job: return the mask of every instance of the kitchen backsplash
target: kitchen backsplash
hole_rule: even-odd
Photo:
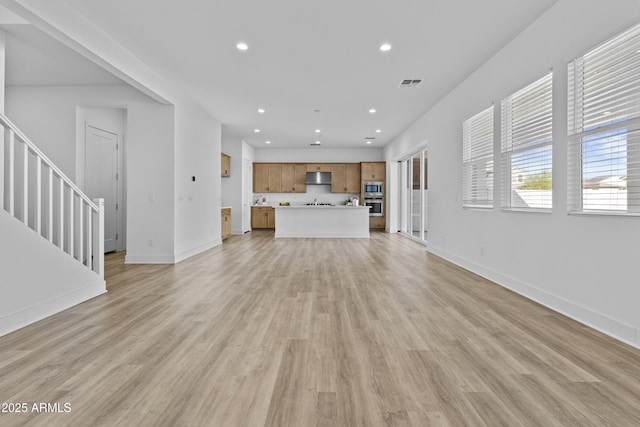
[[[254,204],[260,204],[260,201],[263,197],[267,199],[266,205],[276,206],[281,202],[288,202],[292,205],[303,205],[312,202],[316,199],[318,203],[329,203],[338,205],[343,204],[346,199],[350,200],[354,197],[361,197],[356,193],[332,193],[330,185],[308,185],[306,193],[254,193],[253,198]]]

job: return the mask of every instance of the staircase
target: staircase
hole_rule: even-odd
[[[104,199],[91,200],[26,137],[9,119],[0,114],[0,124],[4,130],[4,138],[0,153],[0,210],[0,296],[0,336],[11,331],[106,291],[104,280]]]

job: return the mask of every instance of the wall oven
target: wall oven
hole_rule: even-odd
[[[363,193],[364,198],[382,198],[384,193],[383,182],[363,182]]]
[[[370,206],[369,212],[369,216],[380,217],[384,216],[384,200],[381,198],[364,198],[364,206]]]

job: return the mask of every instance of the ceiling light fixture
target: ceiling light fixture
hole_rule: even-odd
[[[371,108],[370,110],[369,108],[369,113],[373,114],[376,113],[377,110],[373,108]]]
[[[380,133],[383,131],[380,129],[376,129],[375,131],[376,133]]]
[[[370,144],[373,142],[371,140],[367,140],[366,143],[366,144]]]
[[[269,144],[271,143],[271,141],[267,141],[264,143]]]
[[[384,43],[379,46],[379,50],[383,52],[387,52],[387,51],[391,50],[392,46],[388,43]]]
[[[316,129],[315,132],[315,133],[319,133],[322,131],[320,129]]]
[[[239,42],[236,44],[236,48],[241,51],[245,51],[248,50],[248,45],[244,42]]]
[[[265,109],[261,108],[259,108],[258,111],[258,113],[262,114],[265,113]]]
[[[255,134],[256,133],[260,133],[260,129],[254,129]]]

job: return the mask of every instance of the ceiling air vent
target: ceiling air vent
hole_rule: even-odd
[[[419,86],[422,82],[422,80],[420,79],[403,79],[399,85],[400,88],[415,88]]]
[[[311,143],[308,145],[312,146],[319,147],[322,145],[318,142],[316,143]]]

